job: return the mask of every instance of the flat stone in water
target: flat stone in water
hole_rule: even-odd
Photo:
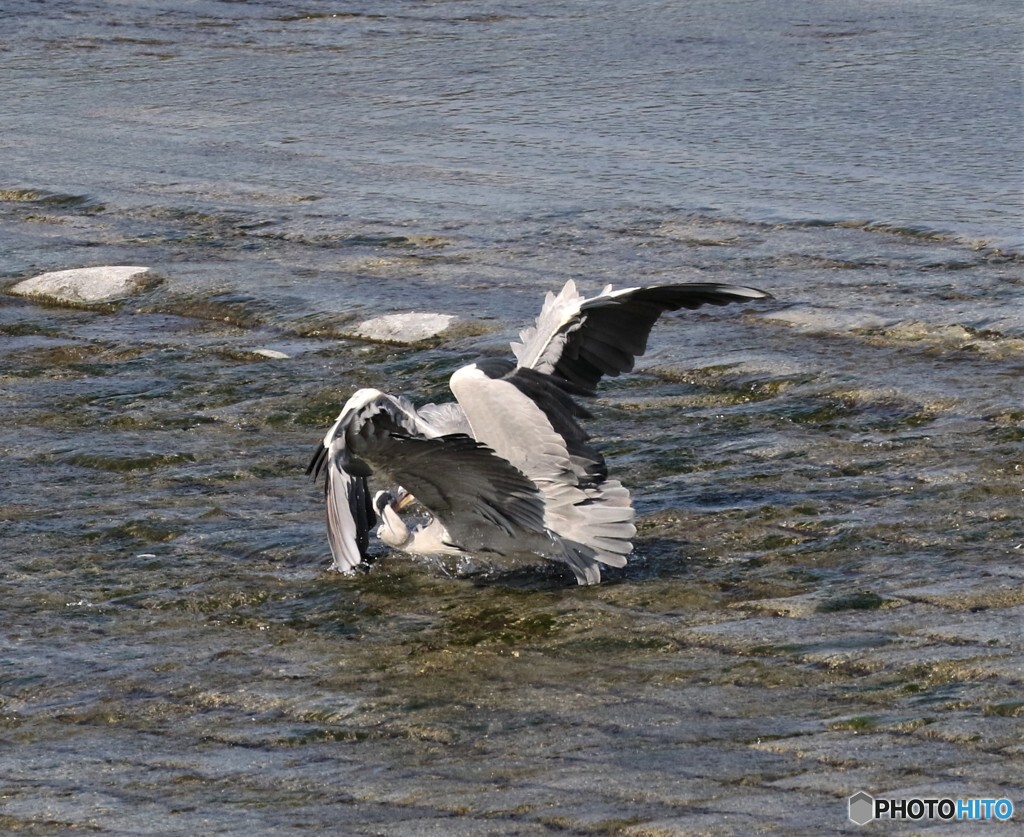
[[[785,310],[765,313],[760,315],[763,319],[781,322],[810,333],[846,333],[861,330],[890,327],[899,321],[894,317],[884,317],[866,310],[853,311],[818,308],[807,305],[796,305]]]
[[[44,273],[18,283],[10,289],[12,293],[25,296],[46,297],[57,302],[76,304],[100,303],[121,299],[134,293],[143,286],[138,278],[150,270],[146,266],[97,266]]]
[[[353,332],[354,336],[371,340],[400,343],[413,343],[439,335],[447,329],[457,317],[452,315],[427,312],[409,312],[397,314],[386,315],[367,320],[357,325]]]

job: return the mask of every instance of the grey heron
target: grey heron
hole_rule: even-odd
[[[632,550],[635,515],[628,490],[617,480],[609,478],[606,463],[578,421],[590,415],[576,398],[594,396],[602,376],[632,371],[636,357],[644,354],[653,325],[663,312],[771,298],[769,293],[753,288],[713,283],[680,284],[613,290],[610,285],[594,297],[584,298],[570,279],[558,295],[548,293],[537,320],[511,347],[515,359],[487,358],[457,369],[449,381],[456,402],[415,407],[409,399],[363,388],[352,395],[316,451],[307,471],[317,477],[324,471],[328,536],[335,570],[350,572],[366,558],[370,533],[379,518],[378,538],[385,544],[413,554],[535,555],[567,563],[580,585],[599,583],[602,565],[622,568]],[[400,513],[413,498],[431,514],[427,523],[410,529]],[[378,471],[387,474],[401,489],[371,496],[367,478]]]

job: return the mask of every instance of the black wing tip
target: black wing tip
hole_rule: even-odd
[[[660,306],[667,310],[676,310],[683,308],[696,309],[706,304],[717,305],[768,300],[776,298],[772,294],[759,288],[728,283],[683,283],[639,288],[635,293],[623,296],[619,304],[626,305],[632,302],[647,302]]]
[[[377,518],[366,477],[356,477],[353,482],[353,489],[349,495],[350,510],[357,523],[357,544],[361,558],[365,559],[368,552],[370,530],[377,524]]]
[[[553,376],[570,383],[569,393],[593,397],[602,378],[632,371],[635,359],[646,352],[649,332],[663,313],[683,309],[695,310],[707,305],[723,306],[734,303],[744,303],[774,299],[773,295],[761,289],[729,283],[675,283],[627,289],[587,299],[580,307],[580,323],[567,337],[564,349],[554,365]]]
[[[321,442],[318,446],[311,460],[305,470],[305,474],[308,476],[312,475],[314,481],[319,478],[323,470],[327,460],[328,449]]]

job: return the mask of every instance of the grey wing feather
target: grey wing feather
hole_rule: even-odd
[[[307,470],[316,478],[325,473],[325,493],[329,542],[336,569],[345,572],[350,571],[366,557],[369,543],[369,534],[377,519],[366,479],[372,472],[370,466],[352,453],[352,438],[362,433],[417,432],[421,429],[412,405],[404,399],[390,396],[375,390],[359,390],[346,404],[337,420],[315,452]]]
[[[463,406],[476,436],[517,468],[523,471],[537,486],[543,497],[545,526],[560,546],[575,545],[562,558],[575,567],[580,583],[594,583],[599,576],[599,563],[621,566],[632,548],[630,540],[636,531],[628,492],[616,481],[603,479],[590,471],[604,463],[589,458],[581,443],[573,442],[578,427],[572,430],[573,415],[558,403],[565,390],[549,377],[533,370],[520,369],[501,375],[502,367],[476,363],[458,370],[450,380],[451,389]]]
[[[316,480],[323,472],[328,528],[328,540],[334,561],[334,567],[343,572],[350,571],[366,557],[369,543],[369,532],[376,523],[376,516],[366,478],[348,473],[331,457],[329,447],[322,443],[317,448],[305,472]]]
[[[330,468],[325,483],[325,492],[327,505],[328,539],[336,568],[344,572],[350,571],[366,557],[369,544],[369,533],[377,521],[366,477],[352,475],[339,468]]]
[[[511,536],[523,529],[533,532],[544,532],[544,508],[538,489],[531,480],[489,448],[466,435],[457,434],[427,439],[390,432],[382,434],[361,434],[352,440],[352,450],[361,458],[386,471],[444,524],[456,538],[459,530],[478,519],[499,527]]]
[[[470,435],[469,423],[462,408],[457,402],[448,402],[441,404],[427,404],[419,408],[418,412],[420,417],[432,427],[438,435],[448,435],[460,433]]]
[[[545,415],[554,430],[563,439],[581,485],[596,485],[604,481],[608,475],[607,466],[601,453],[588,443],[590,436],[578,422],[577,418],[590,418],[591,414],[572,398],[572,394],[577,393],[578,389],[561,378],[524,367],[516,367],[511,362],[495,359],[487,359],[476,363],[477,368],[490,378],[508,381],[533,402]]]

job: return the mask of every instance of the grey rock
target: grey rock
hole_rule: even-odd
[[[139,278],[150,270],[146,266],[97,266],[44,273],[18,283],[9,290],[13,293],[24,296],[44,297],[56,302],[75,304],[88,304],[114,301],[131,295],[143,287]]]

